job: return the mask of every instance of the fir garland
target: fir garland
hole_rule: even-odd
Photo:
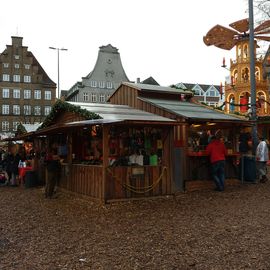
[[[27,133],[27,131],[21,122],[20,122],[17,127],[17,134],[19,134],[19,135]]]
[[[58,115],[62,112],[72,112],[78,114],[83,117],[85,118],[85,120],[97,119],[101,119],[102,117],[99,115],[93,112],[89,112],[88,110],[80,108],[80,106],[75,106],[77,105],[70,104],[61,100],[57,100],[55,104],[54,104],[50,113],[45,119],[43,122],[43,124],[37,129],[39,130],[43,128],[47,127],[53,124],[53,122]]]

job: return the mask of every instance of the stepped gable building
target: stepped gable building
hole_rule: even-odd
[[[198,84],[186,83],[182,83],[182,82],[175,85],[178,88],[185,90],[190,90],[194,92],[194,99],[197,101],[202,102],[210,106],[218,106],[219,104],[222,100],[222,86],[214,85]]]
[[[88,74],[87,76],[82,78],[82,81],[75,84],[67,91],[65,99],[68,101],[80,102],[105,103],[111,95],[119,86],[123,82],[130,82],[123,68],[120,56],[118,49],[110,44],[106,46],[101,46],[99,49],[98,57],[95,65],[93,71]]]
[[[0,133],[2,137],[5,137],[14,135],[17,129],[18,123],[27,124],[36,124],[42,122],[50,112],[51,108],[55,101],[56,95],[56,85],[48,76],[31,51],[28,51],[28,47],[22,45],[23,37],[13,36],[12,39],[12,45],[6,45],[6,49],[0,54],[0,96],[1,94],[0,105],[1,109],[0,114]]]

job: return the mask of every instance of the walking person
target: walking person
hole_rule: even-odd
[[[61,169],[60,158],[57,153],[57,149],[55,148],[51,148],[48,154],[45,159],[45,162],[47,170],[47,174],[45,188],[45,197],[48,198],[52,198],[54,191],[59,175],[60,169]]]
[[[21,157],[20,157],[19,153],[15,153],[15,155],[13,155],[13,157],[11,161],[11,181],[10,179],[11,186],[15,187],[18,186],[19,169],[18,168]]]
[[[259,143],[256,149],[256,164],[258,176],[259,181],[263,183],[265,183],[268,179],[266,175],[267,173],[267,162],[269,159],[268,150],[268,146],[264,138],[262,137],[259,138]]]
[[[219,129],[212,138],[211,142],[207,145],[206,149],[206,153],[210,156],[211,170],[212,176],[216,185],[216,191],[224,191],[225,173],[225,157],[227,153],[227,152],[226,148],[224,144],[221,140],[221,133]]]

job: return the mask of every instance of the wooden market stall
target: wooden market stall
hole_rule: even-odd
[[[192,92],[187,90],[161,86],[129,83],[122,83],[108,101],[114,104],[125,104],[133,107],[139,109],[175,120],[177,124],[174,128],[174,147],[172,152],[175,171],[176,185],[179,190],[189,189],[191,182],[196,181],[193,186],[198,185],[202,186],[199,180],[204,180],[204,183],[208,185],[207,180],[211,180],[211,176],[209,173],[209,159],[205,152],[205,148],[206,144],[200,145],[199,141],[202,136],[208,132],[213,134],[219,129],[222,131],[228,151],[226,170],[226,179],[239,177],[238,169],[239,157],[239,138],[242,127],[251,126],[251,123],[243,117],[226,113],[198,103],[192,100]]]
[[[43,140],[39,152],[44,152],[52,144],[58,148],[58,153],[62,160],[62,169],[60,179],[58,183],[59,187],[69,191],[79,193],[106,202],[110,200],[155,196],[172,194],[175,186],[171,158],[171,151],[173,140],[173,120],[125,106],[106,104],[71,103],[59,102],[53,109],[44,125],[32,135],[38,140]]]

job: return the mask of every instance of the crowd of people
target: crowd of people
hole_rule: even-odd
[[[224,191],[225,171],[225,163],[227,152],[225,145],[222,140],[222,134],[219,129],[212,138],[206,148],[206,151],[209,156],[211,168],[212,177],[216,186],[215,191]],[[256,180],[259,182],[264,183],[268,181],[267,172],[267,163],[269,159],[269,143],[262,135],[258,136],[259,142],[255,148],[256,172]],[[240,155],[246,155],[250,150],[252,154],[252,145],[250,144],[251,140],[251,135],[245,132],[240,135],[239,145],[239,149]]]
[[[14,187],[18,186],[19,182],[19,167],[24,166],[34,158],[34,152],[26,153],[23,147],[18,147],[14,145],[8,148],[8,152],[0,148],[0,185],[8,185]],[[211,167],[212,178],[216,186],[216,191],[224,191],[225,173],[225,163],[227,152],[224,142],[222,139],[222,134],[220,130],[218,130],[207,143],[206,151],[209,156]],[[51,146],[47,153],[40,155],[47,170],[47,175],[45,183],[45,198],[52,198],[53,196],[56,184],[60,176],[61,167],[60,162],[60,158],[58,154],[57,147]],[[267,175],[267,163],[269,159],[269,143],[260,135],[258,145],[256,146],[255,159],[256,157],[257,180],[260,182],[264,183],[268,180]],[[251,137],[245,134],[240,137],[240,154],[246,154],[250,146],[247,144]]]
[[[19,167],[31,166],[32,159],[34,154],[33,151],[29,151],[27,154],[23,146],[18,147],[17,145],[11,145],[13,146],[9,146],[7,151],[3,150],[5,149],[0,149],[0,172],[5,175],[5,183],[4,181],[4,177],[2,177],[3,179],[0,184],[4,184],[12,186],[18,186],[19,182]]]
[[[33,151],[26,153],[23,147],[19,147],[14,145],[8,147],[8,150],[0,149],[0,185],[2,186],[4,185],[13,187],[17,187],[22,181],[19,176],[19,167],[31,167],[33,159],[35,155]],[[48,151],[48,153],[41,153],[40,158],[47,171],[47,175],[45,183],[45,198],[52,198],[53,196],[56,184],[59,177],[60,167],[60,158],[57,152],[57,147],[51,146]]]

